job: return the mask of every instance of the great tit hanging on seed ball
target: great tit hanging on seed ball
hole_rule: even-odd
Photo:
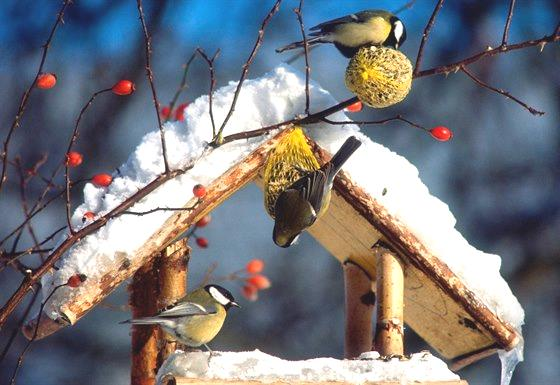
[[[227,312],[231,307],[239,307],[231,293],[226,289],[218,285],[211,284],[193,291],[182,298],[172,305],[167,307],[155,316],[128,320],[120,323],[129,323],[135,325],[158,325],[169,335],[174,339],[190,347],[197,347],[203,345],[210,351],[207,345],[220,331],[225,320]]]
[[[310,28],[311,32],[307,41],[309,46],[324,43],[332,43],[345,57],[350,58],[363,46],[376,45],[391,47],[396,49],[400,48],[406,39],[406,30],[402,21],[396,16],[389,12],[381,10],[365,10],[359,12],[325,22]],[[303,47],[303,41],[298,41],[283,47],[276,49],[278,53],[297,48]]]
[[[265,169],[264,179],[265,193],[265,205],[268,212],[275,221],[273,233],[273,240],[279,246],[285,248],[291,246],[302,232],[312,225],[320,216],[324,214],[329,206],[332,186],[335,177],[343,165],[362,143],[353,136],[349,137],[329,162],[320,167],[317,160],[307,142],[301,128],[297,127],[279,142],[277,146],[269,156]]]

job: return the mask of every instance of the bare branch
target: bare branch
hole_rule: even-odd
[[[154,82],[154,77],[151,65],[151,55],[152,51],[151,42],[151,37],[148,32],[143,11],[142,0],[137,0],[137,6],[144,35],[145,43],[146,65],[145,65],[147,77],[151,88],[153,102],[155,107],[161,139],[162,149],[165,173],[168,174],[170,170],[167,157],[167,149],[165,139],[165,135],[160,114],[160,104],[158,100]]]
[[[195,209],[200,201],[193,206],[189,207],[179,207],[175,208],[171,207],[159,207],[144,211],[126,211],[122,212],[123,215],[127,214],[129,215],[142,216],[157,212],[164,211],[191,211]]]
[[[303,40],[304,53],[305,61],[305,76],[305,93],[306,97],[305,112],[306,117],[309,115],[310,99],[309,85],[310,75],[309,52],[309,47],[305,30],[302,13],[303,0],[300,0],[299,7],[294,10],[297,16]]]
[[[188,88],[187,79],[188,72],[191,64],[196,56],[196,52],[193,52],[191,56],[187,62],[184,66],[184,69],[181,81],[170,103],[169,108],[172,112],[182,92]],[[165,119],[165,123],[170,119],[171,115]]]
[[[510,0],[510,2],[508,14],[504,28],[503,36],[501,46],[507,46],[509,31],[513,14],[513,12],[515,4],[515,0]]]
[[[326,118],[321,118],[320,120],[330,124],[337,125],[353,124],[360,125],[382,125],[394,121],[401,121],[406,123],[413,127],[418,128],[424,131],[429,131],[429,129],[423,126],[413,122],[405,118],[400,114],[393,117],[375,121],[333,121]]]
[[[63,17],[67,7],[73,0],[65,0],[62,5],[57,15],[57,18],[45,43],[43,46],[43,51],[38,70],[32,82],[24,93],[20,102],[20,104],[14,120],[5,139],[3,149],[1,156],[2,160],[2,169],[0,177],[0,192],[7,177],[6,173],[7,173],[9,144],[13,134],[19,125],[24,113],[30,96],[35,87],[37,80],[43,69],[47,56],[48,51],[50,47],[56,31],[58,29],[59,25],[63,23]]]
[[[209,58],[206,54],[201,48],[197,48],[196,52],[200,54],[207,63],[209,68],[210,74],[210,88],[208,97],[209,99],[209,111],[212,127],[212,138],[214,139],[216,136],[216,128],[215,121],[213,113],[213,94],[216,83],[215,73],[214,68],[214,63],[215,59],[219,56],[220,51],[218,48],[212,58]]]
[[[258,36],[252,51],[242,68],[242,73],[235,92],[231,106],[215,138],[213,138],[212,145],[219,145],[223,144],[222,134],[225,127],[231,116],[235,110],[236,103],[243,83],[247,76],[249,69],[264,38],[264,32],[269,22],[279,9],[282,0],[277,0],[264,19],[258,32]]]
[[[545,114],[545,112],[537,110],[534,108],[528,105],[524,102],[513,96],[508,92],[504,90],[496,88],[484,82],[479,78],[477,77],[464,66],[462,66],[461,69],[464,73],[476,83],[481,86],[485,88],[489,89],[506,97],[512,100],[522,106],[526,109],[532,114],[537,116],[541,116]]]
[[[419,72],[421,63],[423,57],[425,46],[432,28],[435,22],[437,16],[443,5],[444,0],[438,0],[433,12],[424,30],[423,35],[419,49],[413,73],[415,76]]]
[[[402,6],[394,11],[392,13],[396,15],[404,11],[412,8],[416,2],[416,0],[410,0]]]

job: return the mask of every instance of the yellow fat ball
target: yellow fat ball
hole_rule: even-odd
[[[395,104],[401,101],[406,97],[410,90],[412,81],[412,65],[408,58],[401,52],[391,48],[376,46],[361,47],[356,54],[350,60],[346,70],[345,83],[348,89],[352,92],[364,103],[375,108],[384,108]]]
[[[264,173],[264,194],[265,206],[268,213],[273,219],[275,218],[274,207],[277,199],[281,192],[294,182],[302,177],[306,172],[317,170],[320,166],[308,143],[301,127],[294,127],[292,131],[283,138],[280,141],[271,152],[268,157]]]

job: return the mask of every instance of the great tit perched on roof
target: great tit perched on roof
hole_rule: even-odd
[[[207,344],[220,332],[228,311],[232,307],[239,307],[231,293],[219,285],[211,284],[193,291],[182,298],[174,304],[167,307],[155,316],[128,320],[120,323],[129,323],[135,325],[158,325],[174,339],[190,347],[197,347],[203,345],[211,352]]]
[[[290,247],[300,234],[314,223],[319,217],[325,213],[329,205],[332,186],[335,177],[340,170],[342,166],[361,144],[359,140],[353,136],[349,137],[329,162],[320,167],[313,153],[306,140],[301,128],[297,127],[289,134],[281,140],[268,158],[264,176],[265,194],[265,205],[269,214],[275,219],[273,234],[273,240],[280,247]]]
[[[324,43],[333,43],[336,47],[345,57],[350,58],[356,53],[358,49],[364,46],[375,45],[381,45],[397,49],[403,44],[406,39],[406,30],[404,25],[398,17],[388,11],[380,10],[366,10],[324,22],[309,29],[315,32],[309,33],[310,37],[307,41],[309,46]],[[303,41],[299,41],[275,50],[279,53],[288,50],[303,47]]]

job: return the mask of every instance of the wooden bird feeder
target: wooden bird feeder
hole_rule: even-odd
[[[403,354],[403,329],[405,322],[441,355],[452,362],[452,368],[457,369],[502,349],[510,350],[520,341],[520,337],[512,326],[499,318],[442,262],[433,254],[398,220],[343,172],[335,180],[329,211],[308,230],[312,236],[343,264],[346,299],[346,321],[345,354],[347,358],[357,357],[360,353],[375,349],[385,356]],[[100,280],[87,280],[80,289],[71,292],[60,310],[72,324],[76,322],[101,301],[121,283],[136,274],[137,279],[149,279],[142,276],[142,266],[150,266],[161,252],[190,226],[248,183],[255,182],[262,187],[262,172],[268,153],[287,132],[288,128],[267,141],[238,163],[207,186],[207,196],[193,211],[176,211],[137,251],[134,259],[116,256],[114,264]],[[68,325],[43,316],[38,327],[38,338],[42,338]],[[321,164],[331,157],[311,140],[309,140]],[[36,325],[36,318],[24,326],[24,334],[30,337]],[[164,384],[190,384],[198,381],[172,378]],[[376,331],[372,330],[372,319],[375,306],[377,310]],[[439,384],[452,385],[467,384],[463,381],[447,381]],[[203,381],[212,384],[237,384],[242,382]],[[184,207],[191,207],[194,201],[185,202]]]

